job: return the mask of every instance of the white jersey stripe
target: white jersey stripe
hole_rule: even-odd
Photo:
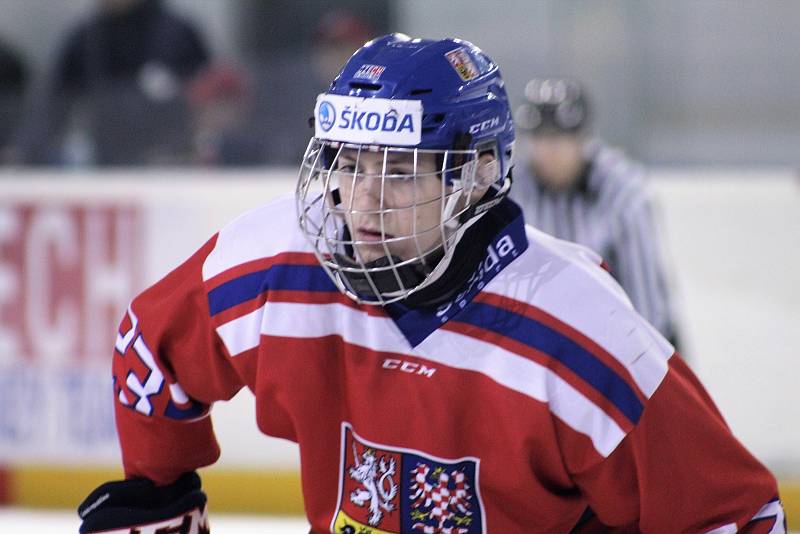
[[[738,531],[737,527],[735,523],[731,523],[706,532],[705,534],[734,534]]]
[[[255,348],[259,345],[262,319],[264,314],[266,304],[257,309],[220,326],[216,330],[223,342],[228,352],[232,356],[236,356],[248,350]]]
[[[481,373],[501,385],[544,403],[549,403],[551,412],[571,428],[589,437],[598,453],[604,456],[610,455],[626,434],[609,415],[556,374],[545,367],[495,345],[445,330],[438,330],[415,348],[411,347],[390,318],[370,315],[342,304],[267,303],[260,309],[220,326],[217,331],[233,357],[258,345],[259,341],[253,333],[283,337],[316,338],[331,335],[341,336],[346,342],[373,350],[416,356],[450,367]],[[260,322],[260,328],[254,328],[254,322]]]
[[[255,260],[272,257],[284,251],[303,252],[312,252],[312,248],[307,244],[297,229],[297,221],[295,217],[274,217],[275,212],[294,213],[295,195],[287,195],[275,201],[269,210],[257,209],[243,214],[223,228],[219,233],[215,247],[205,260],[203,267],[203,279],[208,280],[219,274],[239,265]],[[262,228],[264,232],[243,231],[242,228]]]

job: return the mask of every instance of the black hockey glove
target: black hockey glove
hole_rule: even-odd
[[[195,471],[183,475],[172,484],[158,487],[148,479],[135,479],[109,482],[100,486],[91,493],[78,508],[78,514],[82,520],[80,534],[97,534],[101,533],[116,534],[208,534],[209,530],[206,513],[206,495],[201,489],[200,477]]]

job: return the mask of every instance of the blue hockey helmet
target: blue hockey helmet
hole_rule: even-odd
[[[338,287],[350,297],[362,303],[385,304],[400,300],[436,280],[447,269],[455,247],[468,227],[506,196],[509,191],[515,128],[499,67],[475,45],[459,39],[424,40],[393,33],[368,42],[353,54],[327,89],[317,97],[314,118],[315,133],[304,156],[297,188],[299,223],[321,263]],[[406,202],[397,202],[400,183],[413,184],[413,194],[406,195]],[[430,197],[433,176],[440,185],[434,199]],[[366,160],[375,161],[376,155],[382,157],[381,164],[365,167]],[[390,164],[399,160],[409,163],[405,168]],[[429,221],[433,209],[436,216],[435,225]],[[374,199],[373,205],[366,205],[364,199]]]
[[[325,95],[334,95],[401,100],[418,100],[422,105],[421,140],[412,146],[423,149],[484,149],[496,142],[501,177],[505,177],[512,166],[514,127],[508,99],[498,65],[476,46],[467,41],[451,38],[439,40],[413,39],[406,35],[395,33],[374,39],[355,52],[330,85]]]

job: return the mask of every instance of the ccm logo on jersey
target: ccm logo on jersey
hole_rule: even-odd
[[[419,144],[421,140],[422,105],[420,100],[393,100],[377,98],[367,98],[325,94],[318,95],[315,111],[315,137],[351,143],[366,144],[410,146]]]
[[[500,119],[499,115],[494,117],[471,125],[468,130],[470,134],[474,135],[485,131],[492,128],[497,127],[500,123]]]
[[[431,378],[436,371],[436,368],[429,368],[422,364],[396,359],[387,358],[384,361],[382,366],[384,369],[397,370],[411,374],[415,374]]]

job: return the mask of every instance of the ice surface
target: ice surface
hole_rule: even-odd
[[[78,532],[79,522],[76,514],[71,511],[61,511],[39,510],[5,507],[0,507],[0,534],[73,534]],[[218,514],[210,516],[211,530],[213,534],[307,534],[309,529],[308,524],[304,518],[287,518],[271,516],[239,516],[223,514]]]

